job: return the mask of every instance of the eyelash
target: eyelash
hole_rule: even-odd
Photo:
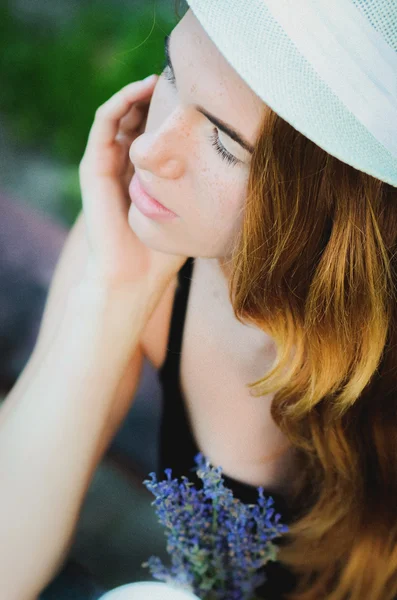
[[[216,150],[223,160],[227,160],[228,164],[235,165],[240,161],[236,158],[224,148],[219,139],[218,131],[216,127],[214,127],[213,132],[209,139],[211,140],[212,144]],[[167,80],[175,87],[176,82],[175,78],[172,73],[167,62],[164,66],[162,73]]]

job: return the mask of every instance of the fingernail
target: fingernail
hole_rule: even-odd
[[[156,76],[156,74],[152,74],[143,79],[144,83],[145,82],[149,81],[155,78]]]

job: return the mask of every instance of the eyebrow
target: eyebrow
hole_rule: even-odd
[[[254,148],[242,135],[229,125],[210,113],[200,105],[195,105],[194,108],[203,115],[218,128],[235,141],[251,154],[254,152]],[[165,37],[165,55],[174,79],[176,82],[176,78],[170,54],[170,34]]]

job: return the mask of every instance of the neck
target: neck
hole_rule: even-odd
[[[232,269],[231,268],[231,263],[230,259],[225,257],[221,257],[221,258],[216,259],[218,268],[219,269],[219,273],[226,281],[227,283],[230,278]]]

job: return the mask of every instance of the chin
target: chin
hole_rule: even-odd
[[[132,206],[131,207],[128,214],[128,222],[130,227],[140,241],[147,247],[160,252],[167,253],[177,253],[179,249],[171,248],[172,239],[167,230],[160,224],[149,219],[140,213],[136,207]]]

